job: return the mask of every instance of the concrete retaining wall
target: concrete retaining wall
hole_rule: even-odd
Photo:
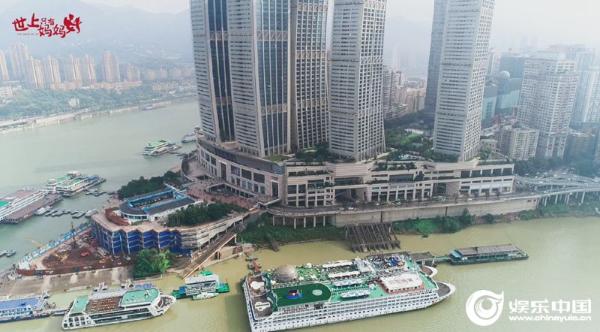
[[[350,224],[367,223],[392,222],[420,218],[433,218],[439,216],[460,216],[466,208],[473,216],[482,216],[488,214],[498,215],[510,213],[517,213],[522,211],[533,210],[538,206],[539,198],[521,198],[516,199],[496,201],[497,200],[458,203],[433,205],[414,207],[400,207],[393,209],[387,209],[380,211],[371,210],[365,211],[345,211],[341,212],[334,217],[334,225],[341,227]]]

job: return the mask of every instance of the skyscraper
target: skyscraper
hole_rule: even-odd
[[[572,122],[577,124],[589,122],[600,122],[600,67],[591,67],[587,69],[579,71],[579,76],[578,87],[574,106],[574,110]]]
[[[327,90],[327,47],[326,43],[327,31],[328,0],[291,0],[291,35],[292,39],[291,52],[292,62],[291,79],[292,149],[297,150],[308,148],[327,141],[329,121]]]
[[[82,57],[80,62],[81,66],[81,77],[84,84],[87,85],[93,84],[97,82],[96,67],[94,58],[87,54]]]
[[[25,62],[24,66],[25,80],[27,84],[30,88],[40,89],[45,87],[46,85],[44,71],[44,66],[41,60],[32,57],[28,57],[30,58]]]
[[[427,88],[426,92],[425,111],[428,119],[433,123],[435,115],[438,85],[441,61],[441,53],[442,49],[445,24],[445,20],[448,0],[434,0],[434,9],[429,59],[428,70]]]
[[[76,83],[80,85],[82,82],[82,72],[81,59],[77,58],[70,54],[63,62],[63,71],[64,75],[63,77],[66,82],[72,82]]]
[[[289,44],[290,40],[290,11],[289,0],[227,0],[227,13],[232,101],[237,142],[241,150],[260,157],[288,153],[291,147],[290,126],[290,86],[289,82],[290,60]]]
[[[494,6],[494,0],[448,0],[444,17],[444,30],[441,54],[439,79],[436,102],[436,109],[434,131],[434,150],[439,153],[457,156],[459,161],[469,160],[478,155],[481,129],[481,115],[485,81],[487,70],[489,46]]]
[[[61,83],[62,79],[60,73],[60,68],[59,61],[55,58],[48,56],[44,62],[44,79],[46,86],[51,87],[56,87],[56,85]]]
[[[8,81],[10,78],[9,71],[8,73],[8,68],[7,64],[6,57],[3,51],[0,50],[0,81]]]
[[[10,76],[14,79],[26,79],[26,69],[29,64],[30,57],[27,46],[22,43],[17,43],[10,46],[9,51],[9,59],[10,69],[12,74]]]
[[[578,79],[575,61],[565,60],[558,55],[526,59],[524,75],[518,110],[518,119],[530,127],[540,131],[537,150],[537,156],[542,158],[563,157],[567,140],[576,92]]]
[[[103,55],[103,60],[102,64],[103,76],[104,81],[110,83],[119,82],[121,78],[119,63],[117,57],[109,51],[105,51]]]
[[[385,151],[382,98],[383,68],[383,52],[386,6],[386,0],[336,0],[334,9],[332,49],[331,57],[330,100],[331,123],[330,128],[330,151],[337,155],[358,160],[370,159]]]
[[[231,80],[229,64],[228,26],[227,17],[227,0],[192,0],[191,9],[194,55],[199,106],[201,118],[201,129],[208,140],[221,142],[235,140],[234,119],[231,92]]]

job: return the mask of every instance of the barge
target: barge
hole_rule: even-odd
[[[521,249],[511,244],[507,244],[505,245],[480,246],[457,249],[453,250],[449,255],[449,260],[451,264],[456,265],[477,264],[481,263],[496,262],[519,260],[523,260],[528,258],[528,255]]]

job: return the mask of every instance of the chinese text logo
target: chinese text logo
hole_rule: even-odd
[[[61,24],[52,17],[44,17],[38,18],[34,12],[30,19],[22,17],[16,18],[12,23],[15,31],[21,34],[36,35],[40,37],[48,37],[59,36],[60,38],[64,38],[69,34],[73,32],[80,33],[80,29],[82,22],[80,18],[70,13],[66,16],[64,18]]]

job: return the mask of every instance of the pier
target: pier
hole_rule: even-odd
[[[395,248],[400,248],[400,242],[395,234],[392,230],[392,223],[379,223],[377,224],[359,224],[346,226],[346,239],[350,241],[352,250],[354,251],[363,252],[379,250],[389,250]]]

